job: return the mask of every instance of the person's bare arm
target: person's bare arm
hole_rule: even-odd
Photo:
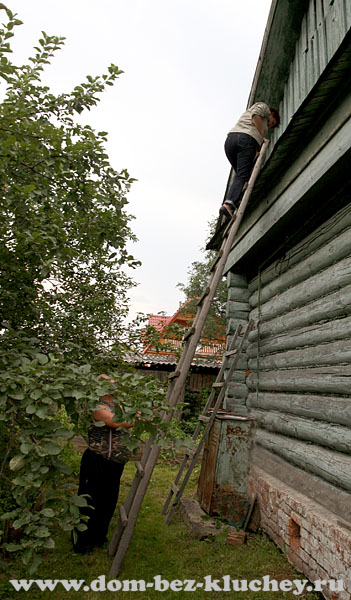
[[[125,421],[117,423],[113,420],[113,413],[107,406],[103,405],[98,405],[98,407],[93,413],[93,417],[95,421],[100,421],[104,422],[106,426],[116,429],[120,427],[127,428],[133,427],[133,423],[128,423]]]

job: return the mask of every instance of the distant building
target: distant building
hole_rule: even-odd
[[[155,375],[160,381],[167,381],[169,374],[174,371],[176,364],[178,363],[183,344],[182,339],[187,330],[191,325],[194,319],[194,314],[186,311],[187,301],[178,310],[173,316],[159,315],[150,315],[148,325],[158,332],[157,345],[147,338],[143,342],[144,346],[139,355],[131,357],[127,360],[134,363],[137,369]],[[204,389],[209,390],[216,377],[221,365],[222,354],[225,348],[225,331],[214,340],[202,339],[193,360],[188,382],[188,389],[192,392],[199,392]]]

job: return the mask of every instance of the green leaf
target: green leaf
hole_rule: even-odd
[[[20,449],[23,454],[27,455],[30,451],[32,448],[32,444],[31,444],[27,442],[23,442],[20,446]]]
[[[40,407],[39,409],[35,411],[35,413],[38,417],[42,419],[46,419],[49,413],[49,408],[47,407]]]
[[[13,517],[16,513],[13,511],[9,512],[7,512],[2,514],[1,516],[0,514],[0,520],[5,520]]]
[[[15,529],[19,529],[20,528],[24,525],[30,522],[30,515],[26,515],[14,521],[12,524]]]
[[[72,495],[71,498],[72,503],[76,506],[80,507],[84,507],[88,506],[88,503],[86,498],[82,496]]]
[[[38,569],[42,562],[42,560],[39,556],[35,556],[35,557],[29,569],[29,575],[34,575]]]
[[[60,446],[52,442],[43,443],[40,447],[41,452],[45,455],[57,455],[61,453],[62,449]]]
[[[54,433],[55,437],[67,439],[67,440],[72,438],[76,434],[71,430],[59,429]]]
[[[49,360],[47,356],[41,353],[36,353],[35,356],[38,361],[41,365],[47,364]]]
[[[22,455],[16,455],[10,460],[9,465],[10,469],[13,471],[20,469],[24,464],[24,459]]]
[[[25,398],[25,394],[22,389],[18,388],[16,389],[18,390],[10,391],[8,394],[9,397],[14,399],[17,400],[22,400]]]
[[[71,395],[78,400],[82,398],[86,397],[86,393],[84,391],[80,390],[72,390]]]
[[[54,510],[49,508],[46,508],[41,511],[41,514],[46,517],[53,517],[55,516],[55,512]]]
[[[10,544],[4,544],[5,549],[9,552],[14,552],[19,550],[21,545],[13,543],[8,543]]]
[[[35,536],[41,538],[49,537],[50,533],[47,527],[43,526],[42,526],[35,529]]]
[[[29,194],[35,190],[36,186],[34,183],[29,183],[31,184],[26,185],[23,190],[25,194]]]
[[[30,548],[29,548],[25,550],[22,555],[22,560],[25,565],[27,565],[31,559],[33,554],[33,550]]]
[[[28,483],[23,476],[18,476],[13,480],[13,484],[17,486],[25,487],[29,484]]]
[[[46,266],[43,266],[40,272],[40,278],[43,279],[47,278],[47,277],[49,274],[51,269],[49,265],[44,265]]]

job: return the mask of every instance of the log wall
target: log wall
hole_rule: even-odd
[[[246,379],[248,390],[247,406],[257,422],[256,443],[256,458],[263,449],[272,464],[277,463],[281,473],[293,467],[310,478],[335,491],[335,496],[342,497],[351,493],[351,233],[351,214],[350,205],[340,211],[321,227],[248,283],[250,318],[258,320],[260,326],[250,334],[246,354],[249,374]],[[343,518],[350,519],[350,511],[343,502],[338,502],[338,514]],[[327,499],[321,495],[320,502],[327,507]]]
[[[227,335],[226,350],[230,347],[235,330],[239,324],[244,325],[247,323],[250,309],[249,300],[250,293],[248,289],[247,280],[245,276],[229,272],[227,279],[228,292],[227,313]],[[248,415],[247,403],[248,389],[246,383],[247,361],[246,350],[247,344],[240,356],[227,389],[223,406],[226,409],[233,411],[238,415]],[[240,336],[237,341],[237,347],[240,342]],[[229,364],[228,371],[230,366],[230,360]]]

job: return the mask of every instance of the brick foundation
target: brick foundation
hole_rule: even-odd
[[[312,582],[316,580],[344,580],[344,592],[331,593],[326,587],[323,592],[324,596],[331,600],[351,600],[351,530],[344,526],[338,517],[314,501],[253,465],[249,482],[250,493],[256,493],[261,517],[260,527],[285,553],[289,561]]]

